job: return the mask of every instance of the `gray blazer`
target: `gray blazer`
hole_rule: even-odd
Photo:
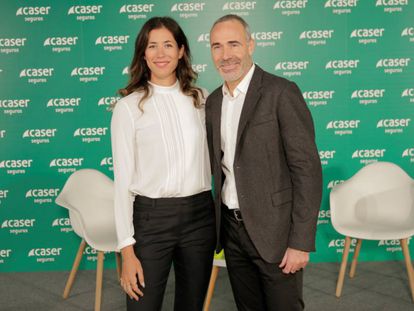
[[[264,260],[270,263],[280,262],[287,247],[310,252],[315,250],[315,242],[316,226],[322,191],[322,177],[320,161],[315,143],[314,128],[312,118],[299,89],[295,83],[265,72],[257,64],[247,92],[239,123],[234,164],[235,179],[240,208],[245,227],[258,252]],[[220,241],[221,209],[221,193],[224,177],[221,166],[222,157],[220,127],[223,94],[220,86],[208,98],[206,104],[206,123],[211,165],[215,189],[215,203],[218,242]],[[222,248],[217,242],[217,252]]]

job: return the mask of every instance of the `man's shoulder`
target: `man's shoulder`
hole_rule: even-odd
[[[217,87],[212,93],[211,92],[207,99],[207,102],[210,102],[215,100],[221,97],[222,95],[222,86]]]
[[[268,86],[273,87],[276,85],[283,88],[284,87],[293,82],[283,77],[276,75],[264,70],[259,67],[259,68],[262,72],[262,77],[263,86]]]

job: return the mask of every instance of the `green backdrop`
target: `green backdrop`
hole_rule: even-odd
[[[331,226],[328,200],[330,189],[336,184],[350,177],[363,166],[373,161],[391,161],[398,164],[414,177],[413,113],[414,109],[414,2],[409,0],[333,0],[237,1],[209,0],[188,2],[168,0],[139,1],[129,0],[62,1],[42,0],[10,1],[0,3],[0,271],[29,271],[70,269],[80,239],[72,231],[67,211],[53,202],[70,173],[81,168],[96,168],[112,177],[112,165],[109,124],[111,115],[107,110],[109,104],[118,98],[116,91],[125,85],[136,35],[143,23],[152,16],[167,15],[177,19],[187,34],[192,49],[194,69],[199,72],[199,85],[211,91],[221,83],[210,58],[209,43],[209,30],[213,21],[224,14],[233,13],[241,15],[250,23],[256,43],[255,62],[268,71],[295,81],[301,88],[315,121],[317,141],[324,173],[324,195],[318,222],[317,250],[310,259],[315,262],[331,262],[340,260],[345,240]],[[389,260],[402,258],[398,241],[373,241],[364,243],[360,259]],[[81,268],[90,268],[96,260],[96,252],[88,247]],[[109,268],[115,265],[111,256],[105,263]]]

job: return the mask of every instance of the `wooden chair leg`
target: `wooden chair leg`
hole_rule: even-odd
[[[363,240],[359,239],[358,238],[357,243],[353,257],[350,270],[350,275],[349,273],[350,278],[353,278],[355,275],[356,270],[357,262],[361,247],[362,241]]]
[[[118,282],[121,279],[122,267],[121,254],[117,252],[115,252],[116,262],[117,273],[118,277]]]
[[[401,239],[400,242],[404,256],[406,266],[409,282],[410,289],[412,298],[413,302],[414,300],[414,274],[413,267],[411,261],[409,250],[408,246],[407,239]]]
[[[101,306],[102,286],[103,275],[104,257],[104,252],[102,251],[98,251],[98,255],[96,281],[95,305],[94,311],[100,311]]]
[[[208,289],[204,305],[203,311],[207,311],[209,310],[213,294],[219,270],[219,267],[217,266],[213,266],[211,275]]]
[[[84,250],[86,246],[86,244],[85,240],[82,240],[80,244],[70,273],[64,289],[63,296],[64,299],[68,298],[73,284],[78,270],[79,265],[81,261]]]
[[[340,297],[341,295],[346,269],[349,251],[351,243],[351,237],[346,237],[345,239],[345,243],[342,260],[339,273],[336,290],[336,297]]]

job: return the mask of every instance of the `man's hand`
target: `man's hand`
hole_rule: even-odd
[[[281,263],[278,268],[283,268],[282,272],[286,274],[293,273],[294,273],[301,269],[305,268],[305,267],[309,261],[309,253],[304,251],[294,249],[290,248],[287,248]]]

